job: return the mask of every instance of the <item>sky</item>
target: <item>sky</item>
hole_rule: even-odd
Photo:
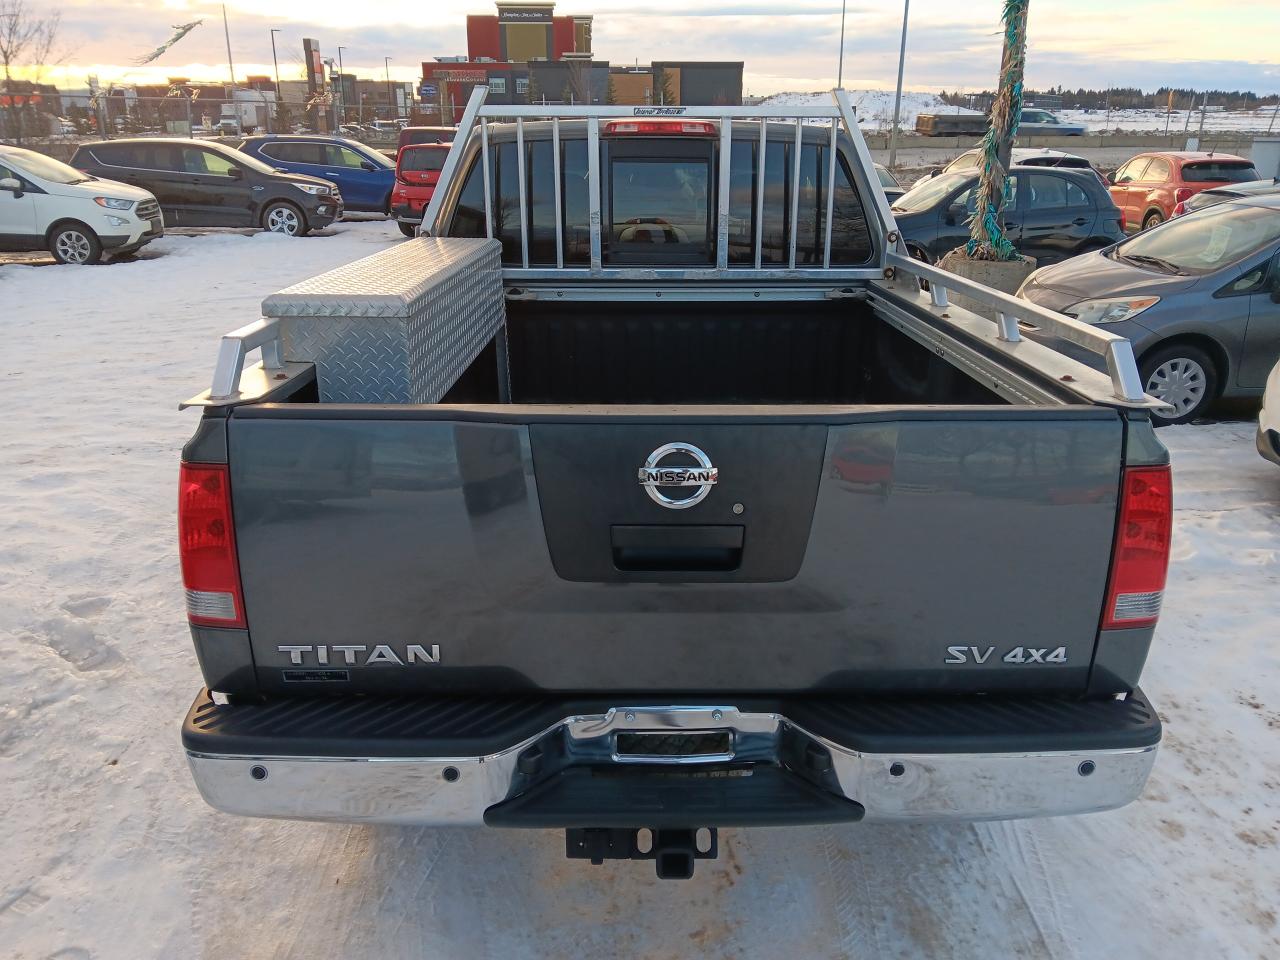
[[[1182,0],[1034,0],[1029,13],[1027,83],[1031,88],[1128,86],[1250,89],[1262,94],[1280,92],[1280,0],[1235,0],[1231,5]],[[744,87],[749,94],[828,89],[836,84],[841,15],[839,3],[808,0],[560,0],[557,14],[594,14],[594,54],[615,64],[684,59],[745,60]],[[323,56],[333,56],[341,43],[346,71],[381,78],[388,55],[392,80],[415,80],[423,60],[466,52],[465,15],[494,13],[493,3],[468,0],[233,0],[227,6],[236,76],[273,73],[269,28],[276,27],[281,79],[301,79],[303,36],[318,39]],[[61,11],[61,65],[44,71],[44,78],[66,88],[84,87],[90,73],[103,80],[154,82],[173,75],[212,81],[227,78],[227,58],[219,4],[190,0],[28,0],[31,8]],[[993,88],[999,66],[1001,0],[912,0],[904,83],[910,90],[976,90]],[[853,0],[846,17],[843,85],[849,88],[890,88],[895,85],[902,14],[899,4]],[[206,22],[147,68],[132,67],[130,62],[170,38],[172,25],[203,18]]]

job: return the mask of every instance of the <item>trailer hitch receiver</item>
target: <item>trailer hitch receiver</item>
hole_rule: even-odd
[[[716,828],[706,828],[710,838],[705,850],[698,845],[699,830],[695,828],[673,828],[645,830],[651,839],[646,848],[642,847],[640,833],[643,828],[572,828],[566,830],[566,856],[571,859],[587,859],[598,866],[608,859],[654,860],[658,879],[688,879],[693,876],[695,861],[702,859],[710,860],[718,857],[718,834]]]

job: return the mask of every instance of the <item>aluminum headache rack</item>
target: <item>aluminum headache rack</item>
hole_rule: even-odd
[[[504,268],[504,278],[512,282],[536,280],[825,280],[871,280],[883,276],[884,243],[876,240],[872,263],[859,266],[832,266],[831,259],[835,164],[828,161],[825,172],[825,227],[821,266],[797,264],[797,228],[800,214],[798,189],[791,191],[788,219],[790,224],[786,266],[762,264],[764,191],[757,189],[752,264],[728,265],[731,144],[734,121],[756,121],[761,157],[769,139],[768,120],[790,121],[794,128],[786,138],[794,144],[791,183],[798,182],[801,170],[801,144],[806,126],[825,122],[833,158],[841,129],[851,138],[858,162],[848,165],[859,193],[875,210],[869,221],[894,222],[883,192],[873,181],[874,165],[845,90],[833,91],[833,105],[785,106],[624,106],[502,105],[486,103],[488,88],[480,85],[473,90],[423,220],[422,233],[440,236],[447,225],[442,220],[446,199],[478,129],[481,168],[484,184],[486,237],[495,236],[489,149],[491,121],[514,122],[519,184],[520,225],[520,265]],[[719,120],[715,266],[703,268],[652,266],[612,267],[602,260],[602,172],[600,168],[600,120],[638,118]],[[526,195],[525,122],[532,120],[552,122],[556,250],[556,266],[530,266],[528,200]],[[589,266],[565,266],[563,246],[565,228],[561,189],[560,120],[585,120],[587,129]]]
[[[478,152],[484,191],[485,236],[494,238],[493,179],[489,153],[491,122],[503,122],[507,132],[513,123],[518,168],[520,263],[503,265],[502,274],[509,298],[530,299],[553,292],[556,299],[768,299],[793,300],[865,295],[877,300],[907,299],[927,309],[934,328],[964,333],[1004,359],[1033,362],[1043,372],[1047,367],[1067,390],[1094,402],[1145,409],[1161,405],[1145,395],[1129,340],[910,258],[874,169],[874,164],[846,90],[833,90],[831,105],[697,106],[504,105],[486,103],[488,87],[477,86],[470,97],[423,220],[422,234],[443,236],[447,202],[459,192],[463,164]],[[600,120],[641,117],[719,121],[715,267],[607,266],[603,259]],[[752,263],[729,265],[729,190],[734,121],[755,122],[761,158],[770,139],[769,121],[790,121],[787,141],[793,142],[791,183],[799,182],[804,128],[826,124],[830,158],[835,158],[842,133],[852,147],[849,168],[871,229],[872,259],[862,266],[839,266],[831,263],[835,162],[825,168],[825,219],[821,265],[797,264],[799,190],[791,189],[786,266],[762,263],[764,190],[756,189]],[[555,266],[531,265],[526,165],[526,121],[551,122],[555,220]],[[567,267],[564,262],[565,212],[562,195],[561,120],[585,120],[587,137],[589,264]],[[941,343],[912,316],[900,312],[899,329],[980,374],[999,371],[976,352]],[[1020,324],[1100,358],[1110,384],[1063,353],[1021,337]],[[949,304],[948,290],[986,307],[995,322]],[[1011,387],[1010,394],[1028,401],[1044,398],[1043,392]]]

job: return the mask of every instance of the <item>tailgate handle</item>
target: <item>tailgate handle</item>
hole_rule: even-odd
[[[741,564],[744,539],[744,527],[740,525],[613,525],[610,530],[614,567],[623,571],[663,572],[730,571],[738,569]]]

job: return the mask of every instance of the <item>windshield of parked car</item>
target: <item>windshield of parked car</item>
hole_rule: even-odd
[[[1157,272],[1185,275],[1203,275],[1226,267],[1280,239],[1280,210],[1237,202],[1218,204],[1171,220],[1156,229],[1145,232],[1119,245],[1113,255],[1118,259]]]
[[[235,163],[248,168],[260,174],[275,176],[278,172],[276,168],[264,162],[257,157],[245,152],[228,147],[222,144],[206,141],[202,141],[202,146],[216,151]]]
[[[905,212],[916,212],[932,208],[953,191],[959,188],[972,178],[972,174],[943,174],[918,183],[893,203],[893,209]]]
[[[886,168],[876,165],[875,169],[881,186],[887,188],[900,188],[900,185],[894,176]]]
[[[45,155],[32,152],[23,152],[20,156],[7,153],[0,154],[2,158],[33,178],[52,183],[65,184],[73,184],[87,182],[92,179],[84,173],[62,162]]]
[[[1259,173],[1252,164],[1243,162],[1207,161],[1185,164],[1182,169],[1183,180],[1188,183],[1207,182],[1222,182],[1241,183],[1260,179]]]
[[[387,157],[379,151],[369,148],[355,141],[347,140],[346,144],[354,150],[363,158],[368,160],[383,169],[394,170],[395,164]]]

